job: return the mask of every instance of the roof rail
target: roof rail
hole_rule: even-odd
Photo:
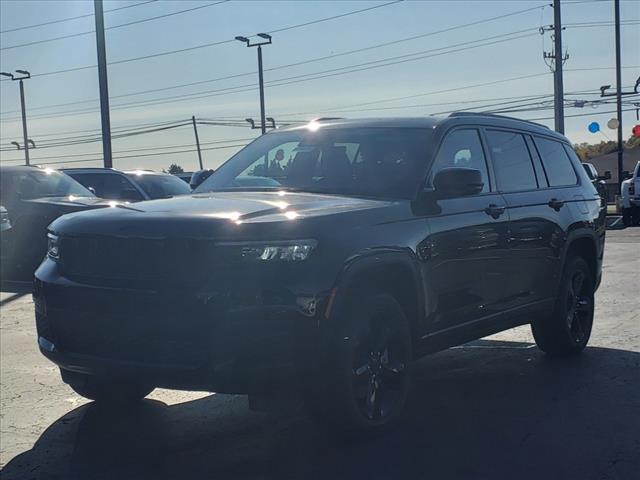
[[[523,122],[545,128],[549,130],[549,127],[545,125],[535,122],[527,120],[514,117],[497,114],[491,113],[476,112],[460,111],[451,113],[447,117],[454,117],[473,116],[495,118],[499,118],[518,121]]]

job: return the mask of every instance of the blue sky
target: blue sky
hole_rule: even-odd
[[[287,83],[266,88],[267,115],[279,121],[306,119],[325,115],[355,117],[429,114],[466,107],[452,102],[479,101],[466,106],[489,105],[517,97],[553,94],[553,78],[542,58],[542,50],[551,50],[550,37],[537,34],[539,26],[552,24],[553,12],[546,1],[471,1],[403,1],[328,21],[274,33],[273,44],[264,48],[265,81]],[[236,41],[109,66],[112,129],[184,120],[192,117],[215,119],[259,117],[255,48],[249,50]],[[232,1],[228,2],[158,1],[122,8],[142,1],[104,1],[105,16],[106,28],[196,7],[203,8],[138,24],[107,29],[107,59],[112,62],[228,40],[236,36],[266,32],[391,2],[347,1]],[[94,135],[100,127],[97,68],[50,75],[42,73],[96,65],[95,33],[17,48],[11,46],[94,30],[93,16],[0,34],[0,70],[28,69],[35,77],[25,82],[30,138],[43,147],[60,138]],[[592,91],[605,84],[615,85],[613,25],[574,26],[570,24],[613,21],[613,1],[563,1],[564,44],[569,53],[564,80],[566,92]],[[114,160],[114,167],[163,169],[176,162],[189,171],[198,167],[194,146],[193,130],[187,125],[179,128],[113,140]],[[0,31],[92,13],[94,3],[89,1],[0,1]],[[248,128],[201,125],[199,131],[206,166],[215,167],[238,150],[238,146],[258,134]],[[586,127],[591,121],[600,121],[605,135],[615,139],[615,132],[605,126],[615,105],[569,109],[565,113],[590,115],[566,119],[566,135],[574,142],[605,140],[604,134],[589,134]],[[4,149],[12,140],[20,140],[18,82],[2,81],[0,85],[0,142]],[[624,85],[632,86],[640,73],[640,29],[637,23],[622,26],[622,60]],[[35,149],[31,157],[53,157],[38,163],[100,158],[101,142]],[[640,20],[640,1],[622,1],[622,21]],[[279,67],[414,37],[420,38],[285,68]],[[424,34],[527,9],[531,11],[428,36]],[[531,119],[553,116],[552,110],[511,113]],[[625,137],[635,121],[635,112],[624,113]],[[22,157],[19,151],[2,151],[3,162]],[[177,88],[170,87],[235,75],[228,79]],[[99,162],[55,164],[59,166],[100,166]],[[155,100],[164,102],[147,105],[117,105]],[[304,81],[303,75],[315,73],[325,77]],[[483,86],[476,85],[526,76],[530,77]],[[189,94],[202,98],[166,98]],[[571,99],[596,98],[583,93]],[[141,95],[139,91],[166,89]],[[539,120],[552,127],[553,120]]]

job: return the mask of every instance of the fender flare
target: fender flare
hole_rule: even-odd
[[[593,243],[594,249],[596,252],[596,262],[598,262],[602,252],[599,251],[597,237],[595,233],[592,229],[585,227],[579,227],[572,230],[568,233],[564,248],[562,252],[560,273],[564,271],[565,265],[568,255],[568,253],[575,241],[587,238]]]
[[[418,258],[413,250],[409,248],[396,248],[386,247],[367,250],[353,256],[346,260],[336,279],[324,312],[325,320],[331,321],[334,312],[341,309],[349,297],[349,292],[353,291],[359,279],[366,277],[367,273],[382,270],[386,268],[401,268],[406,270],[411,276],[413,280],[417,302],[417,322],[424,316],[425,301],[424,296],[424,284]]]

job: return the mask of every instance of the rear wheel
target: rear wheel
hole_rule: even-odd
[[[61,374],[64,382],[68,384],[76,393],[88,399],[107,404],[129,404],[137,402],[141,400],[149,394],[154,388],[134,381],[114,380],[109,380],[94,376],[72,372],[61,369]]]
[[[329,349],[330,357],[326,374],[327,386],[316,400],[316,413],[321,413],[323,421],[328,417],[334,426],[353,432],[369,433],[390,426],[402,413],[409,393],[412,377],[411,365],[412,347],[409,324],[403,310],[394,297],[387,294],[369,294],[347,309],[336,321],[344,323],[336,331]]]
[[[577,353],[583,350],[587,345],[592,329],[594,310],[594,282],[588,265],[584,259],[580,257],[574,256],[567,259],[553,315],[536,321],[532,325],[532,331],[536,342],[540,349],[549,354],[565,355]]]

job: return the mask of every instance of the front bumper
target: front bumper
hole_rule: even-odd
[[[71,280],[61,275],[55,262],[46,260],[36,272],[34,292],[39,348],[44,355],[63,369],[98,376],[136,378],[154,386],[177,389],[214,391],[225,393],[253,393],[294,385],[303,385],[312,368],[315,356],[318,322],[316,305],[321,298],[312,294],[297,295],[283,287],[262,287],[257,283],[245,280],[242,286],[229,282],[225,284],[166,288],[158,287],[147,289],[95,285]]]

